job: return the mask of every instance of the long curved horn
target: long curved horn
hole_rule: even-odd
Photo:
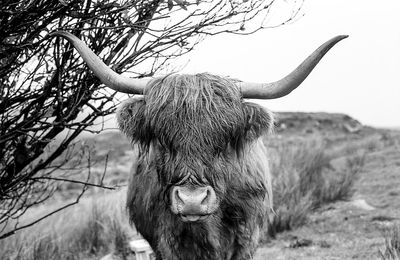
[[[349,35],[339,35],[329,40],[323,44],[317,49],[309,56],[293,71],[288,75],[282,79],[278,81],[271,83],[248,83],[244,82],[238,83],[241,89],[242,96],[245,98],[262,99],[273,99],[282,97],[287,95],[295,89],[301,84],[314,68],[326,53],[337,43],[343,39],[347,38]]]
[[[66,39],[74,46],[88,66],[101,81],[105,85],[117,91],[132,94],[143,94],[145,88],[147,84],[151,79],[149,78],[136,79],[123,76],[115,72],[110,68],[82,41],[71,33],[63,31],[58,31],[49,35],[52,36],[60,36]]]

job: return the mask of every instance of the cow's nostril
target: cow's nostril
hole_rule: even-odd
[[[207,187],[205,192],[204,193],[204,197],[201,201],[201,204],[205,205],[209,203],[209,199],[211,194],[210,188],[208,187]]]
[[[179,193],[180,193],[179,189],[174,189],[174,197],[177,203],[180,204],[184,204],[184,202]]]

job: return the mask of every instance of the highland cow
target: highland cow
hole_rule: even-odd
[[[140,233],[150,244],[158,259],[251,259],[256,249],[260,236],[268,227],[268,222],[273,216],[271,179],[268,166],[267,153],[263,140],[274,124],[272,114],[260,106],[253,103],[245,102],[244,98],[270,99],[285,96],[297,87],[308,75],[327,51],[345,36],[338,36],[326,42],[307,58],[302,64],[282,80],[267,84],[246,83],[205,73],[193,75],[170,75],[153,79],[133,79],[119,75],[106,66],[93,52],[76,37],[66,32],[58,32],[54,34],[67,38],[75,47],[89,66],[104,84],[118,91],[143,95],[129,100],[122,105],[117,114],[118,123],[121,130],[132,141],[135,152],[128,189],[127,206],[130,219]]]

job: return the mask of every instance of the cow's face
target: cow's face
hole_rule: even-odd
[[[154,80],[148,87],[144,97],[128,100],[118,112],[118,120],[121,130],[134,142],[138,143],[147,151],[152,151],[157,174],[170,211],[186,222],[192,222],[204,219],[218,210],[220,204],[224,202],[229,193],[229,189],[233,186],[232,180],[245,173],[240,161],[246,148],[272,126],[272,119],[269,113],[257,105],[243,102],[238,88],[233,81],[207,74],[196,75],[172,75],[165,78]]]

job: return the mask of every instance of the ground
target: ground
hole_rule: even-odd
[[[267,259],[374,259],[380,259],[378,250],[384,250],[384,232],[395,224],[400,222],[400,135],[395,131],[382,131],[376,142],[367,145],[366,162],[355,185],[355,193],[350,201],[342,201],[324,206],[311,215],[307,224],[297,229],[279,234],[276,239],[260,246],[255,257],[256,260]],[[368,135],[375,135],[371,131]]]

